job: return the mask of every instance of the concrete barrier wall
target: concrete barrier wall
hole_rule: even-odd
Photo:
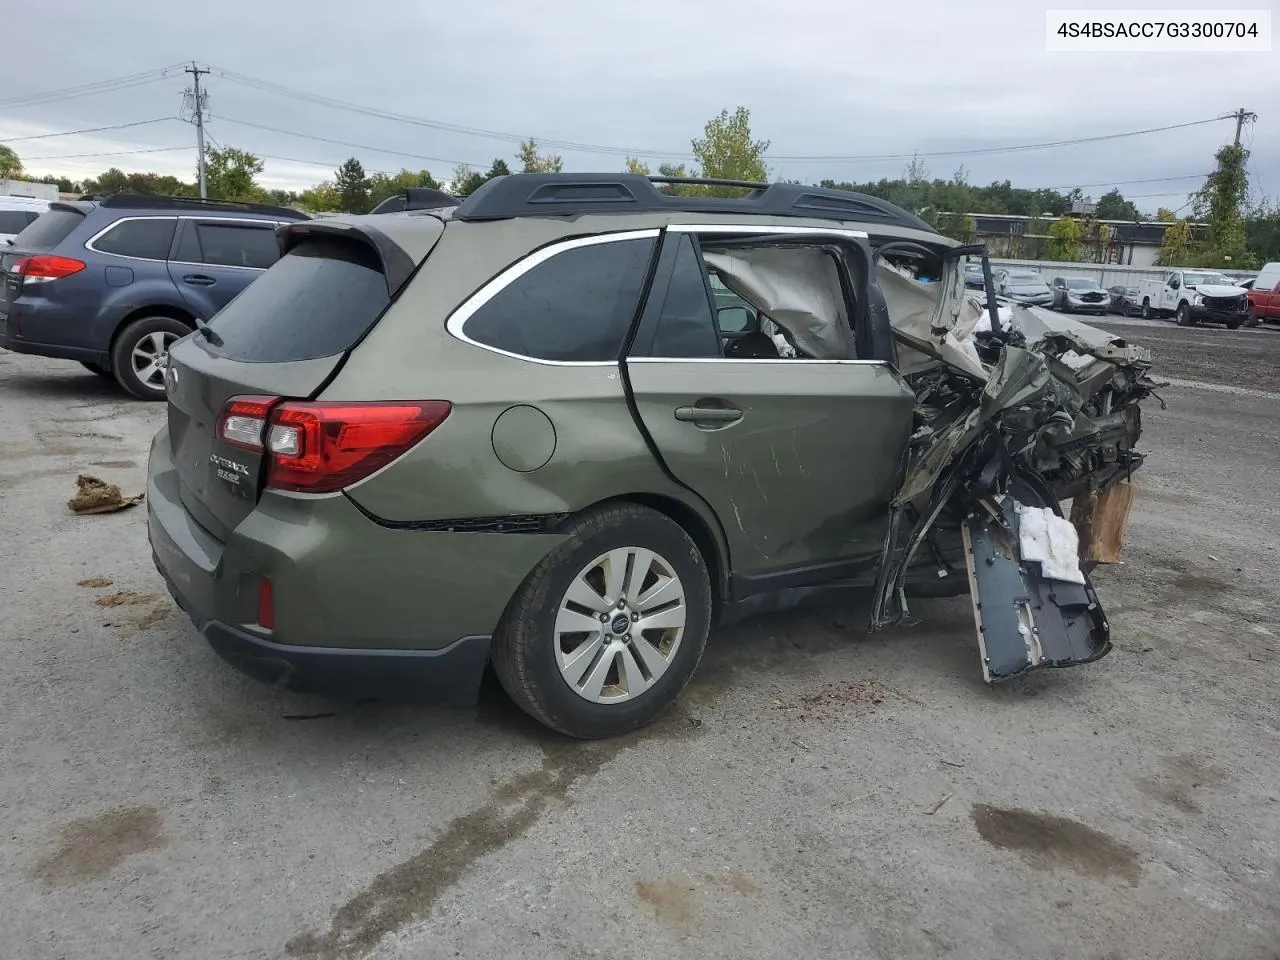
[[[1140,279],[1162,279],[1167,268],[1088,263],[1079,263],[1037,260],[1016,260],[1000,258],[991,258],[992,269],[1001,267],[1031,270],[1038,273],[1049,283],[1055,276],[1075,276],[1096,278],[1104,288],[1120,284],[1135,286]],[[1257,271],[1215,270],[1236,280],[1245,280],[1257,276]]]

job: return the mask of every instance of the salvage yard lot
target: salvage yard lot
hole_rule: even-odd
[[[240,677],[214,656],[170,601],[148,555],[144,509],[77,518],[65,506],[82,472],[142,491],[148,441],[165,417],[162,406],[136,403],[77,365],[0,353],[0,629],[8,677],[0,687],[0,916],[0,956],[30,960],[152,956],[241,958],[670,957],[1276,958],[1280,943],[1280,732],[1276,709],[1280,654],[1280,468],[1280,334],[1114,320],[1101,325],[1154,350],[1167,408],[1145,403],[1144,467],[1123,563],[1096,575],[1117,648],[1100,662],[991,689],[983,687],[968,599],[913,603],[920,624],[868,638],[863,607],[826,607],[764,618],[718,632],[687,694],[658,726],[618,742],[574,743],[542,730],[490,688],[476,711],[345,703],[279,693]]]

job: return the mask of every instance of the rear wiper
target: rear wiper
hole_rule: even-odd
[[[195,322],[198,333],[202,334],[209,343],[214,346],[222,346],[224,342],[220,336],[209,326],[205,323],[197,318]]]

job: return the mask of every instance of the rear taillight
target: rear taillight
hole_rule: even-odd
[[[442,423],[452,410],[448,401],[336,402],[281,401],[272,397],[244,396],[230,399],[218,417],[217,436],[231,445],[264,453],[268,461],[266,486],[273,489],[313,493],[335,492],[360,481],[404,453]]]
[[[85,269],[85,262],[76,259],[48,254],[42,254],[18,258],[10,267],[10,274],[15,275],[22,283],[42,283],[72,275]]]

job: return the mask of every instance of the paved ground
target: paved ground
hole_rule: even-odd
[[[583,746],[544,735],[491,692],[478,712],[358,706],[278,694],[232,674],[173,609],[149,563],[142,510],[77,519],[64,506],[79,471],[142,490],[147,441],[163,416],[76,366],[0,354],[0,634],[6,674],[0,696],[0,956],[37,960],[119,957],[194,958],[678,957],[1076,958],[1274,960],[1280,951],[1280,734],[1277,718],[1280,485],[1280,335],[1124,321],[1113,328],[1158,350],[1168,410],[1148,404],[1148,452],[1125,563],[1098,576],[1118,648],[1100,663],[989,691],[982,685],[966,600],[916,604],[922,625],[867,639],[864,610],[836,608],[773,617],[721,633],[682,705],[657,728],[628,741]]]

